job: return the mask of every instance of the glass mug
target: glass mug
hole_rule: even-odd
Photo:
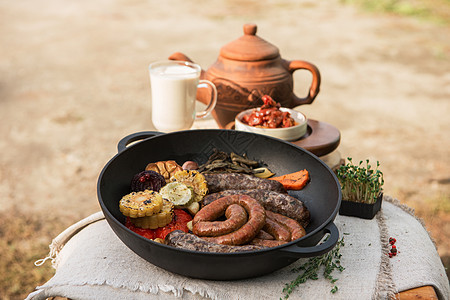
[[[158,61],[150,64],[149,68],[152,100],[152,121],[154,126],[158,131],[165,132],[170,132],[190,129],[196,119],[206,117],[214,108],[217,102],[217,91],[215,86],[212,82],[205,80],[200,80],[201,69],[199,65],[193,63],[182,61]],[[198,88],[207,88],[211,89],[211,99],[204,111],[196,112],[195,108],[197,91]]]

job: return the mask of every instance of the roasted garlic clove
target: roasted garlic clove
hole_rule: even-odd
[[[145,170],[151,170],[156,172],[162,175],[164,178],[166,182],[170,182],[170,179],[172,175],[178,171],[183,171],[182,167],[172,160],[167,160],[169,161],[160,161],[152,163],[150,163],[146,166]]]

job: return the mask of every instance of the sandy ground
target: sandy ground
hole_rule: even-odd
[[[31,213],[57,215],[75,221],[99,210],[96,195],[96,180],[103,166],[115,153],[118,140],[129,133],[152,129],[150,117],[150,90],[147,67],[150,62],[166,58],[175,51],[182,51],[206,69],[214,62],[222,45],[241,36],[243,24],[250,22],[258,24],[258,35],[278,46],[283,58],[308,60],[319,67],[322,77],[321,92],[313,104],[300,108],[308,117],[334,124],[341,132],[342,138],[339,152],[356,160],[363,159],[379,160],[385,176],[385,192],[424,213],[430,230],[437,241],[441,255],[449,255],[450,135],[450,28],[405,18],[365,13],[352,7],[341,5],[338,0],[314,1],[239,1],[235,0],[199,1],[110,0],[84,1],[31,0],[17,1],[0,0],[0,210],[10,211],[14,206],[24,208]],[[309,73],[295,72],[295,89],[298,95],[304,95],[309,84]]]

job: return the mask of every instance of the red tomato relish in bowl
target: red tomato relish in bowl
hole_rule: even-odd
[[[264,95],[262,99],[264,103],[261,107],[253,110],[251,114],[243,115],[242,122],[250,126],[254,126],[266,128],[284,128],[291,127],[297,125],[295,121],[291,116],[289,112],[280,110],[281,104],[275,101],[268,95]]]

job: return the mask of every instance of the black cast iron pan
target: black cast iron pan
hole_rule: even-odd
[[[216,129],[182,131],[165,134],[158,132],[141,132],[129,135],[121,140],[118,145],[118,153],[106,165],[99,176],[97,190],[99,203],[107,221],[118,237],[134,252],[151,263],[166,270],[189,277],[214,280],[233,280],[254,277],[270,273],[288,265],[303,257],[318,256],[331,250],[338,241],[339,231],[333,222],[339,210],[341,199],[340,186],[337,179],[329,167],[311,153],[288,142],[257,134],[232,130]],[[175,248],[146,239],[124,227],[125,218],[119,210],[119,201],[122,196],[130,192],[130,181],[135,174],[143,170],[148,163],[163,160],[176,160],[180,165],[187,160],[195,160],[200,164],[204,163],[213,152],[214,148],[225,152],[246,153],[249,158],[262,161],[274,172],[279,175],[297,171],[305,168],[309,171],[311,180],[303,190],[289,193],[304,202],[311,214],[311,223],[306,229],[307,235],[300,239],[277,247],[257,251],[236,253],[206,253]],[[323,243],[319,243],[327,233],[331,234]]]

